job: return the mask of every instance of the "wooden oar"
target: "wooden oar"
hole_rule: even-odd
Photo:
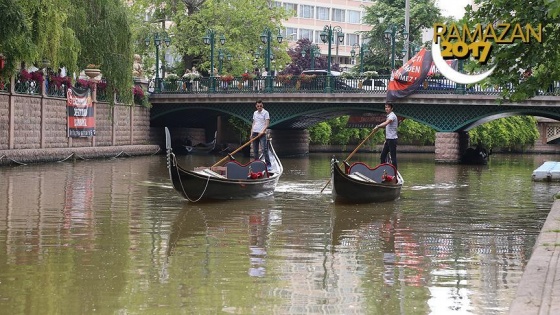
[[[260,133],[260,134],[251,139],[246,143],[241,146],[213,165],[211,166],[213,167],[218,166],[224,162],[231,156],[239,151],[251,143],[256,139],[260,137],[263,133]]]
[[[373,129],[371,133],[355,148],[353,152],[351,152],[347,158],[343,161],[343,163],[347,163],[347,162],[358,150],[378,129]],[[320,193],[322,193],[325,188],[329,185],[332,179],[332,176],[321,190]]]

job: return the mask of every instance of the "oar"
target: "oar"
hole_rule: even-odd
[[[226,161],[229,157],[233,155],[248,145],[256,139],[260,137],[263,133],[260,133],[260,134],[249,140],[248,142],[241,146],[213,165],[211,166],[213,167],[217,166],[221,164]]]
[[[378,129],[373,129],[371,133],[355,148],[353,152],[351,152],[347,158],[343,161],[343,163],[347,163],[347,162],[358,150]],[[320,193],[322,193],[325,188],[329,185],[332,179],[332,176],[321,190]]]

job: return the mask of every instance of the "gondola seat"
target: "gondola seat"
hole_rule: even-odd
[[[385,174],[389,176],[394,177],[397,175],[397,171],[393,165],[386,163],[381,164],[377,166],[377,167],[373,169],[369,167],[369,166],[362,162],[354,162],[348,169],[347,174],[352,175],[350,174],[358,173],[362,176],[365,176],[378,183],[383,183],[383,175]]]
[[[242,164],[236,161],[228,161],[225,165],[227,170],[226,174],[228,179],[247,179],[251,172],[254,173],[259,173],[263,174],[263,177],[268,178],[268,173],[266,163],[262,161],[253,161],[246,164]]]

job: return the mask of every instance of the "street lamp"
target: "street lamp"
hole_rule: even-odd
[[[361,46],[357,43],[355,43],[352,45],[352,49],[350,53],[352,58],[355,58],[356,54],[356,53],[355,49],[359,49],[360,69],[360,74],[362,74],[364,69],[364,50],[368,48],[368,45],[364,43],[363,42]]]
[[[167,48],[169,46],[171,41],[167,33],[163,32],[161,35],[156,32],[153,36],[153,43],[155,47],[155,56],[156,60],[155,63],[155,71],[156,69],[155,78],[155,88],[153,92],[158,93],[161,91],[159,71],[160,71],[159,60],[159,48],[163,40]],[[150,46],[150,36],[148,35],[145,39],[146,46]]]
[[[331,46],[333,39],[333,32],[336,32],[338,41],[342,42],[344,39],[344,35],[340,26],[335,26],[333,27],[329,25],[325,25],[322,32],[321,31],[320,37],[323,43],[326,43],[328,40],[328,54],[327,79],[326,92],[329,93],[331,92],[331,85],[330,87],[331,79],[331,52],[332,46]]]
[[[391,42],[391,69],[394,70],[395,68],[395,47],[396,33],[399,26],[403,29],[402,33],[405,40],[408,36],[408,32],[406,31],[406,27],[403,25],[398,25],[390,24],[388,28],[386,29],[384,33],[385,39],[389,40],[390,38]]]
[[[271,69],[270,65],[272,57],[271,46],[272,36],[272,32],[267,26],[263,31],[263,33],[259,36],[262,42],[267,45],[265,61],[265,68],[268,73],[265,79],[265,91],[272,92],[272,78],[270,74]],[[278,33],[276,38],[278,43],[282,43],[283,38],[280,28],[278,28]]]
[[[213,93],[215,90],[214,64],[214,55],[215,35],[215,31],[212,29],[208,29],[205,36],[203,37],[203,41],[205,45],[210,45],[211,54],[210,58],[211,62],[210,73],[210,88]],[[221,45],[224,45],[226,40],[224,35],[222,33],[219,40]]]
[[[309,46],[310,57],[311,63],[310,62],[311,68],[309,69],[314,70],[315,68],[315,59],[319,57],[320,57],[320,48],[316,45],[313,45]],[[305,58],[307,48],[303,48],[301,52],[302,57]]]
[[[221,76],[224,57],[229,61],[231,61],[232,57],[230,53],[225,50],[226,49],[222,50],[220,47],[218,54],[219,65],[218,70],[218,74]]]

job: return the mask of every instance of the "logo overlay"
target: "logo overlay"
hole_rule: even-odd
[[[540,23],[536,28],[529,24],[523,26],[518,23],[513,25],[509,23],[488,24],[484,27],[480,24],[475,25],[473,28],[469,28],[467,24],[463,24],[461,30],[455,23],[451,23],[449,26],[441,23],[435,23],[433,26],[434,33],[432,45],[432,52],[433,62],[441,73],[448,79],[460,84],[470,84],[479,82],[491,75],[497,65],[495,65],[489,70],[480,74],[470,75],[458,72],[447,63],[444,58],[451,59],[467,59],[472,58],[476,60],[481,64],[486,64],[491,53],[492,49],[492,43],[499,44],[511,44],[518,40],[524,43],[530,43],[532,39],[540,43],[542,42],[542,26]]]

